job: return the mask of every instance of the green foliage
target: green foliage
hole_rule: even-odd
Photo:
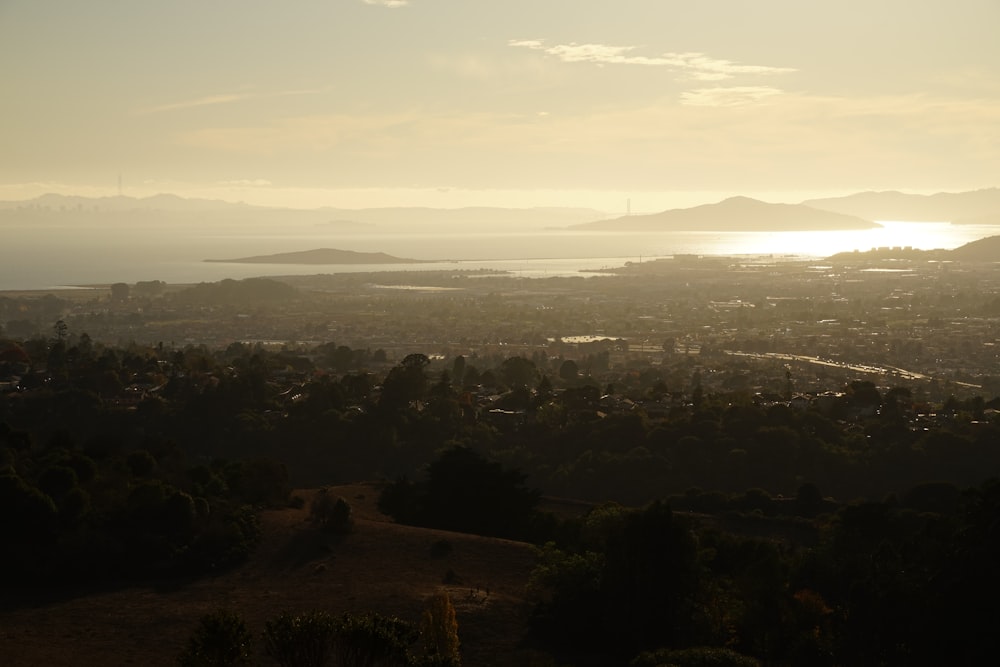
[[[264,652],[282,667],[323,667],[329,664],[333,653],[333,645],[337,622],[335,618],[324,612],[313,612],[297,615],[284,612],[275,618],[267,621],[263,637]]]
[[[179,657],[180,667],[234,667],[248,662],[252,643],[252,636],[241,616],[231,611],[217,610],[202,617],[197,628],[189,639],[186,647]]]
[[[219,304],[247,305],[261,303],[278,303],[295,299],[299,291],[283,282],[267,278],[250,278],[242,280],[227,279],[214,283],[201,283],[182,291],[175,296],[179,302],[208,305]]]
[[[79,481],[75,470],[71,467],[60,465],[53,465],[46,469],[38,478],[38,485],[41,490],[53,498],[61,498],[77,486]]]
[[[0,473],[0,512],[3,519],[4,533],[9,546],[5,550],[5,556],[18,556],[13,551],[22,546],[39,546],[52,536],[57,516],[57,509],[51,497],[29,484],[12,470]]]
[[[456,531],[511,538],[524,538],[530,534],[539,497],[538,491],[525,488],[523,474],[515,470],[505,470],[500,464],[491,462],[469,449],[455,446],[445,451],[429,466],[426,482],[417,486],[406,480],[400,480],[386,489],[380,499],[379,507],[399,521]]]
[[[538,372],[534,362],[523,357],[515,356],[507,359],[502,363],[499,369],[501,379],[505,385],[511,388],[526,387],[530,387],[534,386],[538,378]]]
[[[760,667],[761,663],[752,657],[741,654],[729,649],[714,647],[698,647],[683,649],[662,649],[641,654],[629,663],[630,667],[663,667],[667,666],[682,667]]]
[[[126,462],[133,476],[140,477],[146,477],[151,475],[156,467],[156,460],[147,450],[135,450],[128,453],[126,458]]]
[[[429,656],[436,656],[453,667],[459,667],[460,661],[458,626],[454,608],[447,592],[439,591],[430,598],[421,618],[420,635],[425,654]]]
[[[247,506],[228,508],[223,505],[218,507],[206,517],[184,555],[184,563],[187,570],[195,572],[215,571],[232,566],[244,560],[258,543],[260,539],[260,526],[256,511],[253,507]]]
[[[313,498],[310,509],[310,519],[324,531],[333,534],[344,534],[349,532],[353,529],[352,508],[342,496],[335,497],[325,488],[318,491]]]
[[[537,564],[530,577],[529,592],[536,602],[530,621],[533,635],[546,642],[567,647],[584,648],[591,647],[603,636],[602,614],[603,597],[601,592],[605,565],[604,554],[595,552],[572,553],[557,548],[553,543],[548,543],[540,549]]]
[[[602,551],[567,552],[549,544],[542,550],[538,565],[532,575],[531,588],[537,601],[531,624],[536,635],[568,650],[592,652],[620,660],[641,650],[672,643],[692,634],[695,605],[700,583],[700,567],[697,545],[688,523],[674,515],[667,506],[657,502],[642,510],[618,513],[607,507],[595,513],[594,526],[601,526],[593,545]]]
[[[656,501],[643,510],[627,515],[620,532],[612,535],[608,542],[602,585],[604,621],[608,634],[634,650],[647,648],[682,637],[689,628],[698,581],[697,546],[688,522],[674,515],[668,506]]]
[[[378,507],[379,511],[392,517],[398,522],[406,524],[416,524],[423,520],[423,511],[421,506],[423,491],[420,486],[405,477],[400,477],[394,482],[386,486],[381,493],[378,500]]]
[[[235,496],[245,503],[276,507],[285,506],[291,493],[291,486],[286,465],[270,459],[249,459],[228,465],[225,469],[226,481]]]
[[[422,399],[428,392],[428,380],[426,369],[430,362],[426,356],[421,354],[410,354],[398,365],[390,370],[383,383],[381,396],[379,404],[381,411],[385,414],[393,414],[406,408],[410,402]]]
[[[121,302],[127,301],[130,293],[130,286],[126,283],[122,282],[118,282],[110,285],[111,297],[112,301]]]
[[[407,649],[417,638],[417,633],[410,624],[397,618],[373,613],[366,614],[344,614],[336,623],[334,646],[334,664],[340,667],[407,667],[409,660]]]
[[[336,618],[325,612],[315,611],[296,615],[285,612],[267,622],[263,637],[265,653],[283,667],[323,667],[330,664],[339,667],[408,667],[410,658],[406,648],[415,641],[417,634],[409,624],[396,618],[373,614],[346,614]]]

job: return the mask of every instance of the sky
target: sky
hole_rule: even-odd
[[[783,202],[864,190],[959,191],[1000,185],[1000,0],[842,0],[838,2],[788,0],[260,0],[0,0],[0,199],[26,199],[49,191],[99,196],[162,192],[278,206],[584,206],[609,211],[652,211],[703,203],[738,194]]]

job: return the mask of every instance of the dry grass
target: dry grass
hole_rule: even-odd
[[[202,614],[224,607],[241,613],[254,633],[262,632],[265,620],[282,611],[326,610],[332,613],[374,611],[417,622],[427,597],[442,587],[449,592],[456,608],[464,665],[529,665],[537,655],[521,646],[527,612],[525,588],[534,559],[532,548],[524,543],[396,525],[379,514],[375,506],[378,490],[371,485],[349,485],[329,489],[350,501],[355,515],[355,531],[341,538],[331,538],[315,532],[308,521],[308,501],[304,508],[266,511],[262,514],[263,541],[249,561],[231,572],[165,589],[139,586],[24,606],[0,611],[0,661],[5,665],[77,666],[82,665],[172,665]],[[308,499],[312,492],[298,492]]]

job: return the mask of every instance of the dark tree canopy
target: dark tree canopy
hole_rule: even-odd
[[[445,451],[429,465],[426,482],[418,485],[403,479],[387,488],[380,501],[380,508],[398,519],[425,526],[510,538],[525,537],[530,530],[539,498],[538,492],[524,487],[525,476],[517,470],[505,470],[500,464],[488,461],[479,454],[465,447],[455,447]]]

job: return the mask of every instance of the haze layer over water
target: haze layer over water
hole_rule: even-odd
[[[59,286],[161,280],[171,283],[194,283],[268,275],[289,275],[390,270],[453,270],[485,268],[512,271],[524,277],[560,276],[677,254],[798,256],[817,259],[839,252],[890,246],[907,246],[919,249],[950,249],[981,238],[1000,234],[1000,227],[941,223],[883,222],[883,227],[869,230],[798,232],[604,232],[556,229],[497,232],[404,232],[363,231],[359,233],[328,232],[313,225],[294,226],[273,232],[187,227],[182,230],[165,226],[117,226],[82,230],[16,224],[8,230],[0,270],[0,290],[44,289]],[[314,249],[331,248],[361,252],[383,252],[400,257],[435,261],[426,264],[362,265],[286,265],[206,263],[204,259],[226,259]]]

